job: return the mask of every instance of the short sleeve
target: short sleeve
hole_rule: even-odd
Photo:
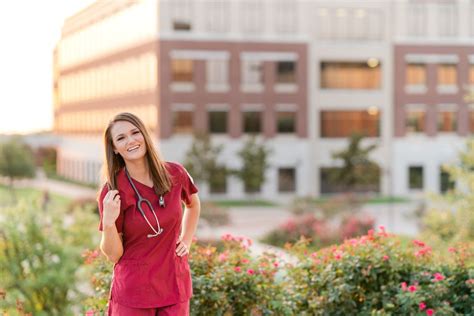
[[[198,189],[194,183],[194,181],[192,177],[183,166],[180,166],[180,167],[182,174],[182,178],[181,182],[182,186],[181,197],[183,201],[185,201],[186,205],[191,203],[191,195],[197,193]]]
[[[104,185],[104,186],[100,194],[98,201],[98,205],[100,220],[98,229],[103,232],[103,200],[105,196],[108,192],[109,191],[107,185]],[[123,229],[123,214],[122,209],[115,223],[118,233],[122,233]],[[123,200],[122,198],[122,202],[123,204]]]

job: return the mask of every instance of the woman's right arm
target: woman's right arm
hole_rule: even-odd
[[[115,263],[119,260],[123,253],[123,249],[122,234],[117,231],[117,228],[115,223],[120,214],[120,196],[118,190],[109,190],[102,201],[103,205],[102,224],[102,236],[100,244],[100,249],[109,260]]]

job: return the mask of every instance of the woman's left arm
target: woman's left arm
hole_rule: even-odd
[[[200,200],[197,193],[191,195],[191,199],[189,204],[187,204],[184,212],[181,233],[177,242],[176,252],[178,256],[182,256],[188,254],[192,243],[192,240],[196,230],[199,218],[200,212]]]

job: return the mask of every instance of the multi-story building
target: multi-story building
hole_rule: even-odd
[[[474,130],[474,110],[466,96],[474,85],[474,1],[459,0],[457,1],[398,1],[396,8],[396,24],[393,41],[394,49],[395,84],[394,103],[395,109],[392,171],[393,175],[394,193],[398,195],[409,195],[425,192],[444,192],[453,185],[442,165],[455,162],[468,137]]]
[[[183,162],[195,132],[209,132],[214,143],[225,145],[220,160],[231,169],[241,166],[237,154],[249,134],[256,133],[272,150],[266,181],[260,192],[262,197],[272,199],[336,192],[339,188],[328,179],[328,170],[339,166],[331,154],[346,147],[348,138],[354,131],[367,134],[364,145],[378,144],[372,158],[380,167],[379,182],[369,189],[384,194],[410,194],[407,172],[419,172],[421,158],[434,159],[436,144],[422,155],[409,153],[413,146],[420,150],[419,137],[405,136],[416,122],[417,109],[436,103],[447,123],[452,117],[453,103],[459,107],[459,117],[467,118],[461,94],[463,79],[456,82],[458,90],[446,97],[445,91],[452,91],[452,69],[447,66],[437,72],[443,87],[433,87],[434,66],[418,67],[427,55],[448,55],[435,60],[444,65],[460,61],[467,65],[470,58],[467,40],[472,34],[458,33],[466,42],[445,47],[439,44],[427,49],[406,42],[415,34],[427,42],[432,39],[414,31],[410,27],[422,28],[417,4],[426,4],[432,11],[439,1],[387,1],[225,0],[151,0],[147,1],[101,1],[93,4],[66,21],[55,54],[55,131],[62,136],[58,159],[58,171],[63,175],[90,182],[98,181],[102,150],[101,133],[112,116],[119,111],[132,111],[144,119],[165,159]],[[236,178],[230,177],[219,187],[201,186],[201,194],[237,198],[245,197],[246,189]],[[472,1],[449,1],[464,18],[454,19],[460,28],[472,22]],[[435,116],[427,113],[425,138],[437,140]],[[469,132],[468,122],[456,124],[460,140]],[[420,95],[422,79],[426,81],[425,90]],[[425,167],[421,173],[433,172]]]

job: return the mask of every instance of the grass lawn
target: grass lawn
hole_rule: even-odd
[[[43,194],[41,190],[30,188],[16,188],[15,191],[17,200],[21,200],[21,199],[41,201]],[[53,208],[59,207],[63,208],[67,207],[70,203],[71,199],[54,193],[50,193],[50,199],[48,208]],[[2,184],[0,184],[0,208],[12,205],[13,201],[9,187]]]
[[[273,207],[278,206],[278,204],[265,200],[212,200],[208,201],[211,202],[215,204],[220,207]]]

